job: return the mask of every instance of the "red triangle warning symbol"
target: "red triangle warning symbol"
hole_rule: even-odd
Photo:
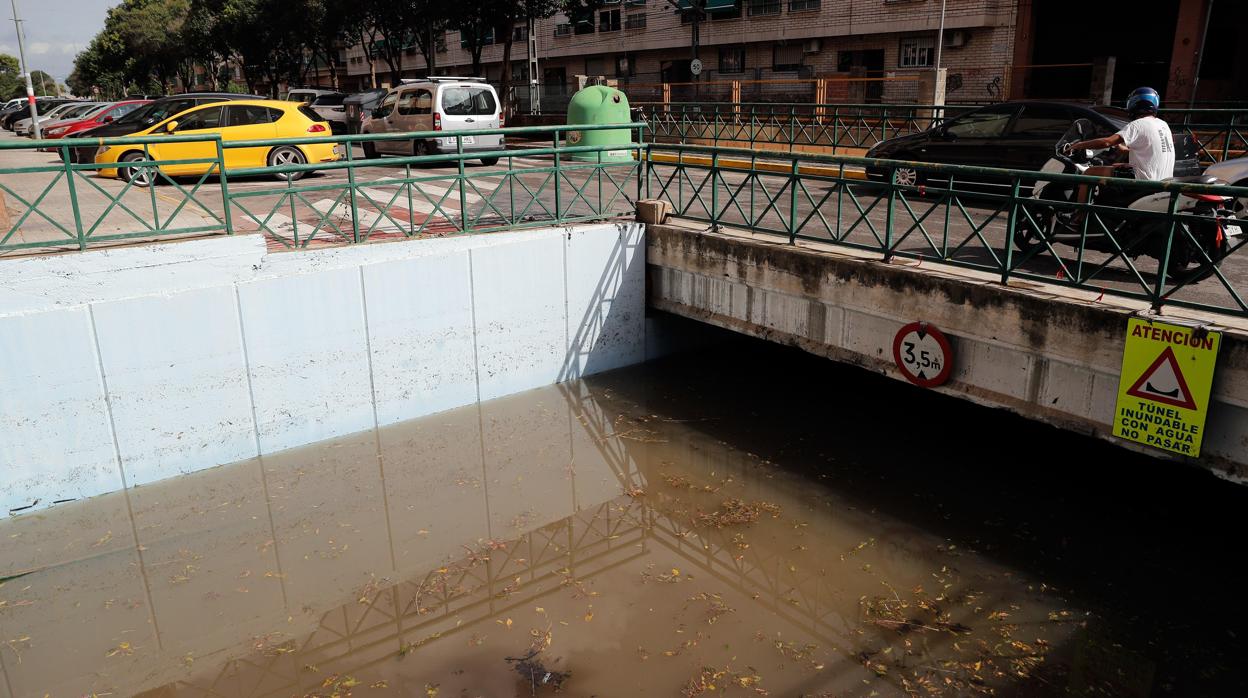
[[[1158,403],[1194,410],[1197,408],[1174,353],[1172,347],[1167,347],[1147,369],[1125,394]]]

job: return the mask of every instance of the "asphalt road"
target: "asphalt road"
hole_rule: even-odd
[[[455,164],[415,168],[384,157],[358,169],[353,210],[346,169],[319,171],[291,184],[264,177],[227,178],[234,204],[229,211],[235,232],[265,232],[272,249],[342,244],[352,241],[453,234],[465,226],[474,231],[555,220],[556,204],[564,216],[630,215],[640,189],[635,163],[627,162],[598,171],[591,163],[574,163],[556,179],[551,156],[531,156],[521,147],[514,156],[489,167],[477,161],[466,162],[462,192]],[[224,230],[225,208],[218,178],[183,178],[144,190],[85,173],[74,179],[78,213],[91,237],[140,233],[139,240],[210,234]],[[894,202],[893,223],[897,250],[935,263],[943,259],[997,270],[1004,259],[1007,217],[997,202],[971,195],[947,204],[932,192],[915,192]],[[794,203],[785,175],[722,171],[713,188],[706,170],[655,163],[646,174],[639,195],[667,199],[689,218],[710,219],[713,195],[721,224],[763,228],[786,234]],[[863,181],[843,184],[806,179],[797,193],[795,221],[801,235],[882,250],[889,204],[879,189]],[[74,209],[64,174],[0,174],[0,189],[6,196],[9,225],[0,216],[0,255],[28,254],[37,250],[4,249],[6,245],[31,243],[76,250]],[[1172,298],[1238,310],[1230,289],[1248,298],[1248,253],[1235,253],[1222,262],[1218,275],[1180,289]],[[1052,252],[1043,248],[1021,268],[1041,279],[1059,280],[1088,274],[1109,256],[1060,245]],[[1146,293],[1157,283],[1156,261],[1141,256],[1131,264],[1117,258],[1087,281],[1092,288]],[[54,170],[60,163],[54,154],[0,150],[0,168],[45,165]],[[39,202],[37,214],[27,215],[23,201]]]

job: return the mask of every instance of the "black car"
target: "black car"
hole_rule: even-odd
[[[1087,119],[1093,123],[1093,137],[1103,137],[1119,131],[1130,120],[1125,110],[1111,107],[1029,100],[1004,102],[967,112],[923,132],[887,139],[867,151],[867,157],[876,158],[1038,171],[1053,155],[1055,144],[1077,119]],[[1174,132],[1176,159],[1174,176],[1200,175],[1196,144],[1187,133]],[[910,168],[898,168],[897,181],[903,184],[923,184],[929,174]],[[867,167],[870,179],[884,179],[887,175],[883,169]]]
[[[345,119],[348,133],[357,134],[361,132],[363,116],[372,112],[388,92],[386,88],[378,88],[347,96],[342,102],[345,112]]]
[[[134,110],[117,120],[74,134],[74,138],[98,138],[126,136],[145,129],[171,116],[196,106],[217,102],[244,99],[265,99],[254,95],[227,93],[188,93],[158,99]],[[69,150],[72,163],[93,163],[98,147],[79,147]]]
[[[14,109],[0,116],[0,125],[9,130],[13,130],[16,122],[23,119],[29,118],[31,115],[28,101],[21,104]],[[56,98],[37,98],[35,103],[40,114],[43,114],[58,106],[75,100]]]

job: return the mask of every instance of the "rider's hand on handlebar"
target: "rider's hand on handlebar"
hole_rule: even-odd
[[[1072,156],[1074,152],[1073,143],[1067,143],[1062,145],[1061,151],[1063,155],[1068,156]]]

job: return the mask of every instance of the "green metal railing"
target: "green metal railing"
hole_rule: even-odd
[[[867,149],[887,139],[921,132],[979,107],[975,105],[854,104],[769,103],[647,103],[640,106],[640,119],[645,121],[655,142],[742,147],[789,152],[810,151],[832,154],[863,155]],[[1162,109],[1159,115],[1169,122],[1177,134],[1191,136],[1201,162],[1206,164],[1248,154],[1248,109]]]
[[[62,161],[28,166],[6,166],[0,163],[0,191],[4,196],[4,216],[0,218],[0,252],[51,247],[86,249],[89,245],[135,238],[230,232],[227,220],[205,203],[202,192],[209,179],[222,171],[222,147],[216,136],[148,136],[126,138],[0,141],[0,153],[44,149],[58,154]],[[157,165],[150,155],[150,144],[171,142],[208,143],[212,153],[211,157],[160,161],[161,165],[205,165],[207,170],[188,187],[160,173],[159,180],[170,185],[181,199],[150,187],[143,189],[131,181],[115,186],[95,176],[102,169],[115,169],[116,165],[72,162],[69,151],[76,148],[127,147],[143,154],[143,159],[134,165]],[[178,217],[190,208],[200,215],[195,225],[189,225]]]
[[[217,136],[168,135],[124,138],[0,141],[0,152],[46,149],[59,154],[62,160],[26,166],[0,166],[0,190],[6,197],[0,223],[0,252],[40,248],[85,249],[92,245],[129,239],[261,231],[282,247],[304,247],[313,242],[357,243],[383,236],[437,235],[578,222],[629,212],[642,183],[639,150],[643,123],[614,125],[583,125],[238,141],[223,141]],[[340,161],[226,169],[227,153],[239,148],[275,148],[335,143],[344,151]],[[354,146],[381,142],[453,144],[445,154],[365,159]],[[117,169],[114,163],[72,162],[71,151],[85,152],[89,160],[99,147],[118,148],[123,156],[133,151],[139,159],[126,163],[137,174],[128,181],[101,178],[98,171]],[[529,138],[544,133],[552,138],[549,148],[473,150],[472,138],[519,136]],[[626,131],[637,135],[630,143],[618,145],[568,145],[568,132]],[[176,160],[152,157],[152,144],[206,143],[206,157]],[[191,177],[170,177],[163,168],[194,164],[204,171]],[[549,165],[533,166],[528,157],[549,158]],[[498,165],[470,166],[470,160],[494,160]],[[330,176],[304,177],[316,171]]]
[[[243,224],[250,223],[285,247],[305,247],[316,240],[355,243],[389,235],[414,236],[524,228],[599,219],[631,211],[642,182],[640,159],[644,124],[582,125],[337,136],[332,140],[346,146],[346,159],[335,163],[275,166],[228,171],[228,177],[270,177],[315,171],[346,171],[346,181],[304,183],[288,179],[281,189],[230,190],[228,214]],[[455,153],[363,159],[352,146],[385,142],[411,143],[454,140]],[[465,150],[465,139],[514,136],[530,137],[543,134],[551,136],[550,147],[517,149]],[[570,132],[607,131],[635,132],[635,139],[627,145],[568,146],[564,136]],[[319,142],[325,139],[295,138],[225,143],[225,149],[291,146]],[[550,165],[517,164],[517,158],[550,158]],[[473,160],[498,160],[498,165],[468,168]],[[612,159],[617,153],[626,153],[626,159]],[[260,201],[260,210],[250,200]]]
[[[804,148],[817,149],[834,154],[861,154],[867,149],[889,138],[923,131],[947,119],[978,107],[954,105],[936,108],[918,105],[779,103],[672,103],[641,105],[641,119],[646,123],[653,141],[689,144],[734,146],[793,152]]]
[[[1244,283],[1248,254],[1240,253],[1248,235],[1230,236],[1226,210],[1206,215],[1184,212],[1199,194],[1248,197],[1248,188],[1084,177],[1071,175],[871,159],[847,156],[761,154],[756,150],[648,143],[645,196],[670,201],[677,216],[721,226],[737,227],[786,237],[788,241],[809,240],[872,251],[885,260],[931,261],[988,271],[1003,283],[1034,280],[1145,300],[1155,307],[1171,304],[1248,316]],[[1164,198],[1165,212],[1145,211],[1107,204],[1096,188],[1109,184],[1118,192],[1157,193]],[[1094,194],[1086,205],[1051,200],[1054,189],[1090,185]],[[1036,181],[1048,182],[1050,196],[1031,197]],[[1053,230],[1076,236],[1069,244],[1055,241]]]

